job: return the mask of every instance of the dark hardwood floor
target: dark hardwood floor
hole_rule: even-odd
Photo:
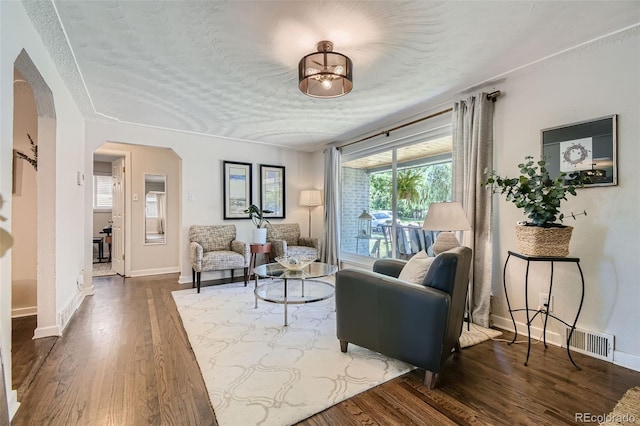
[[[216,423],[203,381],[170,292],[179,288],[176,275],[159,277],[127,279],[116,276],[94,278],[96,294],[87,298],[57,342],[23,398],[12,425],[161,425],[211,425]]]
[[[29,386],[58,338],[56,337],[50,337],[38,339],[33,339],[34,331],[37,326],[37,316],[20,317],[12,319],[12,388],[17,390],[17,397],[19,402],[25,391]]]
[[[86,299],[63,335],[56,343],[24,396],[12,425],[86,425],[215,425],[216,421],[197,365],[170,292],[187,286],[178,286],[176,274],[141,278],[102,277],[94,279],[96,294]],[[574,424],[575,413],[607,414],[628,388],[640,385],[640,373],[576,353],[573,358],[584,369],[577,371],[569,361],[564,349],[534,345],[528,368],[523,365],[527,345],[507,345],[496,340],[465,349],[451,358],[442,373],[437,388],[430,391],[422,385],[423,373],[416,370],[343,402],[300,423],[306,425],[503,425],[520,424],[543,425]]]

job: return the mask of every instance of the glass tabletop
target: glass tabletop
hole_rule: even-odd
[[[301,270],[296,271],[288,269],[278,263],[272,263],[258,266],[252,271],[258,276],[265,277],[289,279],[299,279],[316,278],[333,275],[337,272],[337,266],[319,262],[314,262]]]
[[[285,280],[277,279],[275,280],[270,280],[256,287],[254,292],[257,297],[268,302],[280,304],[303,304],[316,302],[328,299],[334,295],[335,289],[333,285],[327,282],[310,279],[311,280]]]

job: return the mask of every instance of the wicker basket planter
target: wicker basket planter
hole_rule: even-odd
[[[530,256],[566,257],[569,253],[569,244],[573,227],[570,226],[545,228],[537,226],[516,225],[515,229],[517,241],[517,248],[519,253]]]

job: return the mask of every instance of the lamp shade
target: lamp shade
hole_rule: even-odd
[[[353,87],[353,68],[351,59],[344,55],[337,52],[333,52],[333,43],[329,41],[320,41],[317,46],[318,52],[309,54],[303,57],[299,63],[299,89],[305,94],[312,97],[321,98],[332,98],[341,96],[350,92]]]
[[[308,207],[318,206],[322,205],[321,190],[302,190],[300,196],[300,205]]]
[[[429,208],[427,215],[423,224],[423,230],[442,231],[460,231],[472,229],[463,209],[459,202],[442,202],[440,203],[432,203]]]

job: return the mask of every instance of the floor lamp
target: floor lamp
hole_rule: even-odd
[[[433,231],[445,231],[440,232],[433,245],[433,253],[436,255],[443,252],[460,245],[460,243],[452,231],[461,231],[470,230],[471,226],[461,205],[459,202],[442,202],[438,203],[432,203],[430,206],[423,224],[423,229]],[[467,313],[468,325],[471,321],[471,305],[472,289],[469,288],[467,294]]]
[[[308,226],[309,234],[309,239],[311,236],[311,212],[312,208],[318,206],[322,205],[322,199],[320,190],[302,190],[300,196],[300,205],[303,206],[308,207],[308,218],[309,222]]]

